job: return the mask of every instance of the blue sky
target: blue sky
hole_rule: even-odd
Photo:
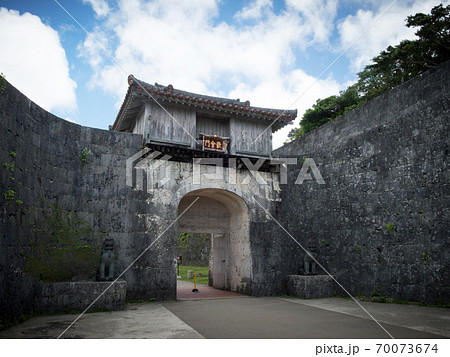
[[[357,73],[376,55],[390,44],[395,44],[406,38],[414,38],[414,30],[404,26],[406,16],[428,11],[440,1],[428,0],[329,0],[252,0],[248,1],[210,0],[179,1],[175,0],[57,0],[93,36],[88,36],[54,0],[0,0],[0,70],[13,85],[42,107],[63,118],[84,125],[104,129],[113,123],[127,88],[127,77],[130,73],[149,83],[171,84],[176,88],[199,93],[251,100],[251,105],[287,109],[298,109],[299,117],[318,99],[337,93],[355,81]],[[274,148],[281,145],[290,129],[286,128],[274,134]],[[320,78],[317,77],[361,34],[361,38]],[[97,42],[102,44],[119,63],[121,68],[101,50]],[[372,22],[389,7],[376,23]]]

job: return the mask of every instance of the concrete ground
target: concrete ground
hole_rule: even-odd
[[[189,300],[158,303],[129,304],[124,311],[85,314],[64,334],[63,338],[220,338],[390,338],[387,334],[362,310],[351,300],[339,298],[303,300],[299,299],[270,297],[257,298],[246,297]],[[363,306],[372,314],[394,338],[450,338],[450,310],[438,308],[363,302]],[[0,338],[57,338],[75,319],[77,315],[39,316],[0,333]]]
[[[103,339],[110,338],[153,338],[157,339],[178,338],[203,338],[200,334],[178,318],[159,303],[144,303],[140,304],[128,304],[123,311],[91,313],[84,314],[61,338],[99,338]],[[21,324],[0,332],[0,338],[57,338],[79,315],[54,315],[33,318]]]
[[[177,286],[177,300],[190,300],[220,298],[228,298],[245,297],[245,295],[236,293],[234,292],[216,289],[203,284],[197,284],[196,287],[198,291],[193,293],[194,285],[190,282],[183,281],[178,279]]]
[[[387,323],[410,328],[416,330],[441,335],[450,338],[450,309],[410,305],[388,304],[359,301],[360,304],[379,322]],[[334,298],[305,300],[305,299],[292,299],[285,299],[288,301],[322,309],[341,313],[367,319],[371,317],[351,299]]]
[[[316,306],[312,306],[311,301],[296,299],[288,299],[272,297],[258,298],[228,299],[166,302],[164,306],[182,320],[206,338],[389,338],[388,334],[374,321],[369,317],[352,315],[346,311],[352,312],[347,299],[336,298],[324,305],[317,298]],[[404,306],[400,305],[395,306],[376,303],[367,303],[372,314],[375,318],[391,315],[388,323],[382,322],[382,326],[395,338],[444,338],[449,331],[449,311],[442,309],[424,308],[411,305],[409,311],[405,311]],[[414,328],[418,326],[422,326],[422,322],[427,326],[418,330]],[[414,310],[414,318],[407,317]],[[432,329],[435,333],[426,332]]]

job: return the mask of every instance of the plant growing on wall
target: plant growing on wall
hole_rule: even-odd
[[[385,224],[385,227],[388,232],[390,232],[394,230],[394,224],[392,223],[389,223]]]
[[[421,256],[423,264],[426,265],[430,258],[430,254],[429,253],[431,252],[427,251],[429,252],[423,252]]]
[[[1,166],[5,169],[8,176],[8,183],[6,189],[3,193],[3,198],[4,196],[5,201],[9,202],[14,203],[19,206],[23,204],[22,198],[18,195],[18,191],[22,184],[20,181],[16,180],[15,174],[16,172],[16,161],[11,161],[9,162],[3,162]],[[14,160],[16,156],[16,152],[12,150],[9,154],[12,160]]]
[[[0,94],[4,92],[6,86],[6,82],[5,77],[3,73],[1,73],[0,76]]]
[[[85,147],[80,154],[79,157],[82,162],[87,162],[88,157],[92,154],[92,151]]]
[[[32,276],[38,280],[48,282],[79,280],[95,280],[101,252],[100,235],[94,231],[88,221],[72,211],[49,205],[44,211],[42,219],[33,223],[34,239],[25,253],[25,270]]]

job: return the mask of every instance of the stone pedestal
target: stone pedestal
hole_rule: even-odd
[[[308,299],[317,298],[324,298],[334,296],[333,280],[330,276],[326,275],[287,275],[287,291],[288,295],[296,297]]]
[[[45,313],[83,311],[101,294],[105,292],[89,310],[123,310],[125,306],[127,281],[119,280],[104,292],[111,284],[111,282],[85,281],[73,282],[42,283],[38,285],[37,290],[35,295],[34,306],[35,313]]]

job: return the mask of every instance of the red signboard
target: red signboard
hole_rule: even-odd
[[[230,140],[230,138],[217,136],[218,135],[213,135],[199,134],[202,139],[202,150],[205,151],[213,151],[225,153],[227,154],[228,152],[228,147]]]

